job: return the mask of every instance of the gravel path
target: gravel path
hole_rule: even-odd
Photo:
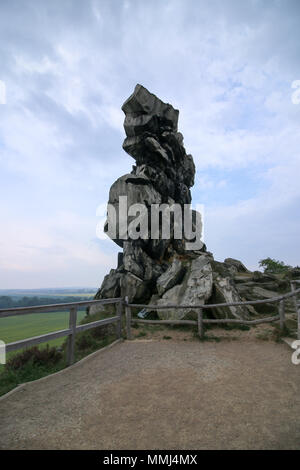
[[[300,449],[300,367],[291,364],[291,351],[286,345],[268,342],[248,341],[195,342],[177,341],[150,341],[137,340],[118,344],[95,355],[76,367],[36,383],[31,383],[0,401],[0,449]]]

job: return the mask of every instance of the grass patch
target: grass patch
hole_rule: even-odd
[[[204,334],[204,335],[201,339],[197,334],[196,337],[197,337],[199,341],[203,342],[206,341],[210,341],[221,342],[221,338],[218,336],[216,336],[212,335],[208,336]]]
[[[148,332],[157,331],[165,329],[169,326],[167,325],[161,324],[163,325],[156,324],[138,323],[134,323],[133,321],[132,328],[137,329],[141,329]]]
[[[0,319],[0,339],[6,343],[8,343],[52,332],[59,330],[68,328],[69,322],[69,311],[62,311],[60,312],[49,312],[5,317]],[[80,322],[85,316],[85,311],[79,311],[77,317],[77,322]],[[63,339],[59,338],[52,344],[56,346],[63,343]]]
[[[143,337],[147,336],[147,332],[143,331],[139,332],[140,333],[136,336],[139,337]]]
[[[43,344],[38,346],[11,353],[7,356],[7,364],[0,367],[0,396],[8,392],[20,384],[38,379],[61,370],[66,367],[67,338],[61,338],[58,342],[55,340],[48,343],[57,343],[51,346]],[[113,342],[116,338],[116,324],[102,326],[78,333],[75,339],[75,362]],[[37,326],[33,324],[33,319],[30,318],[25,332],[18,331],[18,339],[22,339],[69,327],[68,326],[68,312],[58,312],[61,314],[51,318],[50,322],[43,326],[43,330],[37,330]],[[111,316],[110,312],[102,312],[86,317],[84,312],[79,315],[80,325],[102,319]],[[20,316],[13,318],[20,320],[34,315],[25,315],[24,317]],[[11,333],[8,342],[17,340]],[[34,314],[35,319],[40,314]],[[41,314],[45,319],[47,314]],[[52,322],[54,318],[57,322]],[[12,324],[16,329],[16,324]],[[22,326],[25,323],[20,322]]]
[[[195,331],[197,330],[197,326],[193,325],[182,325],[178,324],[180,325],[170,325],[172,329],[176,331],[177,330],[187,332]]]
[[[17,386],[22,383],[32,381],[58,371],[65,367],[65,361],[62,352],[58,351],[57,348],[47,345],[43,348],[34,347],[26,349],[10,358],[4,367],[4,369],[0,375],[0,395],[3,395]]]
[[[33,364],[29,362],[24,366],[20,369],[16,370],[9,368],[5,369],[5,371],[0,374],[0,396],[5,394],[16,387],[20,384],[27,382],[33,381],[48,375],[56,372],[64,368],[65,364],[62,362],[52,366],[46,365],[43,366],[39,365]]]
[[[202,342],[207,341],[211,341],[220,342],[221,340],[221,338],[217,336],[211,335],[210,336],[206,335],[206,328],[205,326],[203,337],[201,338],[198,333],[198,330],[194,330],[193,333],[194,338]]]
[[[275,324],[277,325],[273,325],[273,337],[272,339],[276,342],[281,342],[282,338],[285,337],[289,337],[291,332],[290,332],[289,328],[285,325],[284,326],[282,330],[281,330],[279,325]]]
[[[268,341],[272,339],[273,334],[272,330],[267,329],[269,330],[264,330],[259,332],[256,334],[256,338],[262,341]]]
[[[285,325],[283,329],[284,330],[281,330],[279,324],[273,324],[270,328],[262,330],[256,334],[256,338],[263,341],[270,341],[281,342],[282,338],[290,336],[290,331]]]
[[[248,331],[252,328],[248,325],[236,323],[230,323],[228,324],[220,324],[220,327],[225,329],[226,330],[235,330],[244,331]]]
[[[257,325],[246,325],[239,323],[205,323],[205,330],[209,330],[217,328],[226,330],[228,331],[232,330],[249,331],[251,328],[252,327]]]

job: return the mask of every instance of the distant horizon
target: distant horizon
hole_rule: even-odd
[[[97,291],[101,286],[102,281],[101,280],[98,286],[71,286],[41,287],[12,287],[0,288],[0,292],[11,291],[29,291],[52,290],[79,290],[84,289],[95,290]],[[244,263],[243,259],[239,259],[245,266],[250,272],[258,271],[263,272],[263,268],[259,266],[259,259],[257,262],[257,266],[253,267],[254,266],[249,266]],[[300,264],[294,263],[289,265],[293,267],[298,267]],[[215,258],[215,261],[219,262],[223,262],[224,260],[221,261]],[[269,257],[265,256],[260,259]],[[230,256],[229,256],[227,258],[234,258]],[[278,261],[283,261],[279,259]]]
[[[1,292],[14,291],[34,291],[53,290],[58,290],[56,291],[63,290],[96,290],[99,288],[97,287],[85,287],[81,286],[75,287],[77,286],[71,287],[73,286],[69,287],[45,287],[25,288],[10,288],[0,289],[0,294]]]

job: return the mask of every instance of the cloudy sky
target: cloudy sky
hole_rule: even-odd
[[[299,240],[300,166],[300,106],[296,89],[292,87],[293,82],[300,79],[300,0],[101,0],[0,0],[0,79],[6,90],[6,104],[0,104],[0,197],[1,219],[0,244],[0,288],[17,288],[83,286],[98,286],[110,268],[115,267],[118,248],[113,242],[96,238],[96,228],[100,214],[96,207],[107,202],[108,190],[115,179],[131,170],[133,159],[121,149],[124,136],[121,106],[138,82],[180,110],[179,129],[183,134],[187,152],[192,153],[197,167],[196,181],[192,193],[194,204],[205,204],[205,243],[219,261],[231,256],[240,259],[251,269],[257,268],[259,259],[269,256],[293,265],[300,264]]]

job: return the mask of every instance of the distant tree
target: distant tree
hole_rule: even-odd
[[[32,297],[28,297],[24,296],[19,299],[14,299],[9,296],[0,296],[0,309],[12,308],[19,307],[36,306],[52,304],[67,303],[84,301],[88,299],[85,297],[76,296],[54,297],[38,297],[36,296]]]
[[[0,308],[10,308],[14,306],[11,297],[7,296],[0,296]]]
[[[259,266],[263,268],[265,273],[283,273],[291,269],[291,266],[285,264],[284,262],[273,259],[269,257],[268,258],[260,260],[259,262]]]

